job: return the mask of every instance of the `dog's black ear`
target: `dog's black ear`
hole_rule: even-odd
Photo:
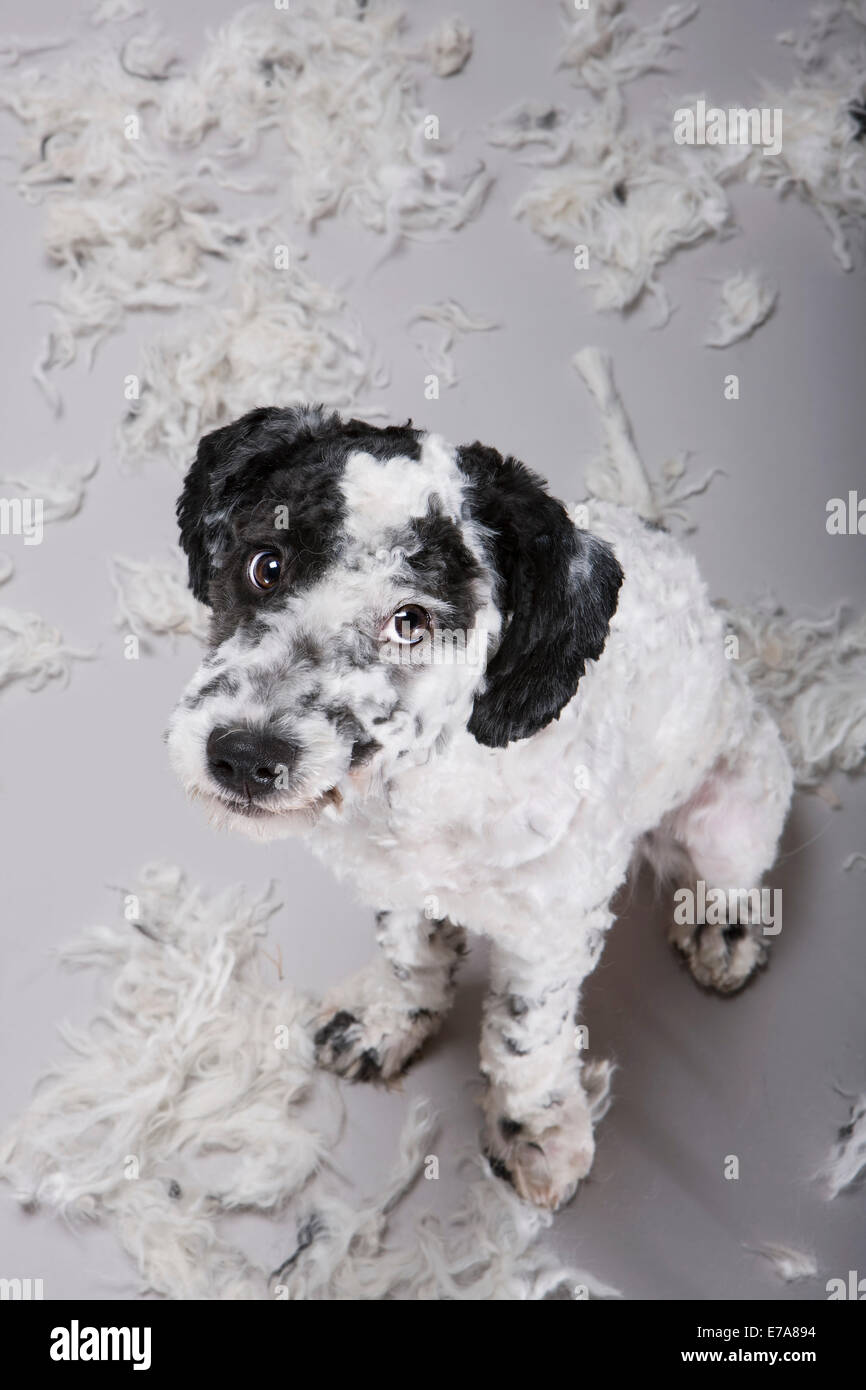
[[[485,685],[476,698],[468,729],[480,743],[496,748],[533,735],[555,719],[574,694],[588,660],[596,660],[602,653],[624,575],[611,549],[598,538],[575,527],[562,504],[549,496],[542,480],[513,458],[504,459],[494,450],[477,443],[459,450],[459,464],[470,480],[468,494],[472,516],[487,530],[491,562],[499,581],[495,598],[504,620],[498,649],[488,663]]]
[[[293,450],[340,425],[339,417],[333,414],[326,415],[318,405],[283,408],[261,408],[250,411],[241,418],[202,437],[195,460],[187,473],[177,509],[181,545],[189,560],[189,584],[196,598],[207,604],[215,561],[231,536],[231,519],[237,503],[255,483],[256,476],[264,477],[277,463],[289,462]]]

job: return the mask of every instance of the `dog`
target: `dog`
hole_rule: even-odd
[[[169,758],[187,790],[217,823],[264,840],[297,834],[376,911],[377,956],[367,968],[329,992],[312,1024],[317,1061],[348,1079],[387,1081],[400,1075],[440,1024],[452,1001],[467,932],[489,938],[492,970],[481,1035],[485,1154],[523,1199],[553,1210],[569,1200],[594,1160],[594,1137],[576,1023],[582,982],[598,962],[612,917],[610,902],[636,859],[647,858],[660,875],[729,891],[756,888],[774,861],[792,793],[792,773],[779,733],[726,653],[723,619],[710,603],[694,559],[670,535],[622,507],[593,501],[581,527],[526,465],[479,443],[456,447],[411,425],[379,427],[309,406],[257,409],[202,438],[177,507],[192,592],[211,609],[210,649],[169,719]],[[765,957],[759,922],[673,923],[671,935],[699,984],[727,993],[741,988]]]

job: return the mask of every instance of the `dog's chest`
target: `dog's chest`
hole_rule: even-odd
[[[514,759],[475,744],[435,758],[422,766],[403,769],[385,787],[382,794],[367,798],[346,816],[336,813],[316,828],[310,844],[339,876],[349,878],[363,898],[375,906],[424,910],[436,916],[450,915],[469,925],[491,911],[501,912],[504,901],[570,831],[578,802],[568,764],[551,767],[545,757],[545,775],[529,776],[523,758],[518,769]]]

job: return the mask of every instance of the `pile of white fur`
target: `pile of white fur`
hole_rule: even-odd
[[[45,204],[44,237],[49,258],[63,271],[54,324],[36,362],[36,374],[59,409],[50,371],[73,361],[83,341],[93,350],[132,310],[177,308],[196,301],[211,286],[216,262],[234,263],[244,247],[260,246],[267,217],[246,225],[219,216],[218,189],[274,194],[278,215],[307,229],[332,213],[346,214],[388,239],[439,237],[463,225],[480,209],[489,183],[483,167],[453,181],[437,134],[427,126],[421,101],[416,54],[402,42],[403,12],[381,3],[360,7],[352,0],[318,0],[281,9],[265,4],[244,9],[208,39],[200,60],[184,70],[175,44],[154,27],[135,32],[117,52],[117,39],[75,54],[56,68],[28,69],[0,81],[0,106],[15,114],[25,130],[17,185],[25,198]],[[261,163],[267,174],[239,167],[256,159],[269,132],[277,134]],[[315,395],[328,401],[336,367],[313,384]],[[444,61],[440,34],[430,60]],[[446,47],[467,41],[461,30]]]
[[[424,1101],[410,1107],[392,1175],[375,1198],[357,1202],[335,1171],[333,1154],[343,1119],[338,1082],[315,1068],[309,1027],[312,1002],[280,982],[263,944],[268,921],[278,907],[269,891],[257,897],[235,888],[212,898],[187,884],[178,868],[150,865],[125,898],[117,924],[93,929],[63,953],[66,963],[102,970],[109,988],[104,1005],[88,1029],[65,1028],[70,1055],[42,1078],[32,1103],[0,1143],[0,1171],[22,1203],[55,1211],[72,1222],[95,1221],[109,1225],[136,1266],[142,1288],[175,1299],[354,1299],[513,1300],[616,1295],[584,1271],[563,1265],[536,1243],[551,1218],[528,1207],[477,1162],[460,1211],[436,1211],[437,1182],[421,1179],[436,1127]],[[284,1232],[285,1256],[278,1271],[268,1271],[228,1237],[225,1218],[241,1210],[269,1214]],[[420,1179],[428,1210],[401,1245],[389,1240],[389,1221],[394,1209]],[[606,1106],[611,1068],[601,1065],[593,1078],[597,1110]]]
[[[595,308],[626,310],[648,292],[657,299],[659,323],[666,323],[672,311],[657,272],[676,250],[729,227],[732,208],[717,169],[696,150],[674,146],[670,131],[628,123],[625,106],[616,91],[609,90],[594,107],[566,116],[556,108],[545,110],[530,102],[509,113],[490,133],[492,143],[532,150],[533,163],[544,167],[518,201],[515,210],[536,233],[554,245],[573,250],[578,277],[595,290]],[[579,261],[579,247],[585,247],[584,264]]]
[[[672,34],[695,15],[696,5],[673,4],[643,26],[629,15],[622,0],[601,0],[576,13],[567,2],[568,25],[559,60],[594,95],[594,105],[571,113],[529,101],[506,115],[490,132],[491,142],[521,151],[540,170],[514,208],[540,237],[563,249],[587,248],[584,262],[574,261],[581,281],[594,289],[596,308],[627,310],[647,292],[657,297],[660,323],[666,322],[671,310],[658,272],[678,249],[734,228],[728,186],[740,179],[799,197],[812,206],[831,233],[834,254],[844,269],[852,269],[851,232],[866,229],[866,105],[866,47],[861,27],[866,25],[864,0],[831,0],[814,16],[806,36],[786,35],[802,68],[787,91],[765,89],[719,106],[782,108],[783,135],[780,153],[768,158],[758,145],[675,145],[672,108],[661,109],[655,121],[630,119],[621,85],[666,64],[675,46]],[[754,313],[752,327],[768,315]],[[838,30],[846,17],[851,28]],[[832,35],[839,47],[827,47]]]
[[[67,683],[73,661],[90,659],[94,653],[67,644],[61,632],[38,613],[0,605],[0,690],[18,682],[31,691],[42,690],[49,682]],[[17,495],[23,504],[31,503],[30,518],[35,516],[32,507],[38,502],[42,524],[49,524],[75,516],[83,503],[87,486],[97,467],[96,459],[81,465],[62,466],[57,460],[51,460],[41,469],[26,477],[10,474],[0,478],[0,486],[5,496]],[[0,554],[0,584],[6,583],[13,575],[14,565],[10,556]]]
[[[314,400],[373,416],[382,413],[373,400],[386,383],[387,374],[359,324],[339,294],[311,278],[301,266],[302,254],[278,241],[276,230],[262,228],[235,263],[233,283],[220,302],[191,309],[176,326],[168,329],[143,347],[139,396],[131,402],[117,432],[118,454],[127,463],[168,460],[181,475],[187,470],[201,435],[264,403],[299,404]]]

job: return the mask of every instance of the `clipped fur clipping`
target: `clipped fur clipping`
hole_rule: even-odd
[[[54,679],[64,685],[69,678],[71,662],[77,659],[89,659],[93,653],[67,648],[60,632],[48,624],[39,615],[3,606],[0,610],[0,689],[19,681],[32,691],[39,690]],[[6,583],[15,571],[11,557],[0,553],[0,585]]]
[[[263,947],[268,921],[278,907],[269,891],[257,896],[236,887],[213,897],[187,884],[179,868],[148,866],[124,900],[123,916],[115,925],[91,929],[62,954],[68,965],[98,968],[106,980],[106,1001],[90,1028],[64,1028],[71,1054],[43,1076],[30,1105],[0,1142],[0,1172],[22,1203],[48,1209],[71,1221],[95,1221],[109,1228],[133,1261],[141,1288],[172,1299],[506,1300],[617,1295],[615,1290],[546,1252],[537,1239],[552,1219],[527,1206],[491,1174],[478,1173],[457,1212],[423,1215],[402,1243],[390,1234],[390,1215],[421,1179],[435,1132],[425,1101],[410,1107],[393,1172],[374,1199],[351,1202],[330,1161],[344,1118],[337,1085],[314,1065],[312,1040],[305,1024],[313,1002],[274,978],[274,963]],[[225,1217],[242,1209],[268,1214],[285,1230],[285,1258],[276,1271],[265,1270],[231,1241]],[[596,1105],[605,1104],[609,1067],[597,1076]],[[436,1183],[424,1189],[435,1204]]]
[[[768,187],[782,196],[794,193],[813,208],[830,233],[833,255],[844,270],[852,270],[851,236],[860,237],[866,224],[866,144],[861,114],[866,110],[866,43],[861,39],[816,60],[815,64],[785,91],[766,89],[760,93],[760,105],[782,109],[784,118],[783,137],[778,155],[765,159],[760,148],[728,146],[723,155],[729,169],[752,183]]]
[[[746,1248],[768,1260],[774,1271],[781,1280],[787,1283],[818,1276],[818,1268],[814,1256],[780,1243],[766,1242]]]
[[[165,560],[138,561],[122,556],[114,556],[109,564],[110,577],[116,594],[115,625],[141,638],[149,635],[188,634],[204,642],[208,628],[208,611],[194,597],[189,588],[186,564],[178,549]]]
[[[0,477],[0,488],[6,489],[11,488],[23,497],[39,504],[39,514],[41,522],[52,522],[71,518],[78,514],[84,501],[88,484],[98,468],[98,460],[93,460],[81,465],[62,463],[56,458],[49,461],[44,467],[26,475],[10,474]]]
[[[180,474],[186,469],[201,435],[238,417],[264,400],[289,405],[315,400],[336,408],[350,407],[368,415],[377,413],[371,398],[385,385],[386,375],[358,322],[348,312],[342,296],[311,279],[301,267],[299,253],[279,243],[273,230],[269,239],[247,250],[238,262],[232,284],[218,303],[201,305],[142,349],[140,398],[131,401],[117,434],[120,458],[130,464],[167,459]]]
[[[829,1155],[820,1175],[825,1181],[827,1194],[832,1199],[861,1182],[866,1168],[866,1095],[861,1095],[851,1103],[849,1118],[839,1131],[836,1142]]]
[[[594,289],[595,308],[625,310],[649,293],[656,299],[658,324],[666,324],[672,311],[659,277],[660,269],[675,251],[725,229],[731,221],[729,197],[711,163],[694,150],[674,144],[669,127],[655,131],[645,123],[629,125],[621,101],[609,92],[593,109],[578,111],[563,124],[549,143],[536,142],[535,162],[546,166],[517,202],[515,210],[541,238],[574,254],[577,279]],[[491,133],[494,143],[514,144],[533,118],[533,109],[519,108]]]
[[[762,85],[747,99],[717,104],[725,110],[768,108],[782,113],[778,148],[768,158],[762,141],[681,144],[674,141],[668,103],[652,118],[630,116],[620,86],[663,64],[674,45],[670,35],[692,17],[697,6],[672,4],[645,28],[632,21],[620,0],[604,0],[576,13],[565,3],[570,22],[560,61],[596,99],[593,107],[568,113],[560,107],[528,101],[506,113],[489,132],[490,142],[520,151],[539,171],[513,208],[541,238],[574,256],[577,279],[593,290],[596,309],[627,311],[648,293],[657,299],[657,324],[666,324],[672,310],[659,276],[663,265],[681,248],[734,229],[728,186],[742,180],[785,194],[794,193],[813,207],[831,233],[834,256],[845,270],[852,268],[851,239],[866,226],[866,54],[862,27],[866,22],[859,0],[833,6],[832,23],[820,22],[805,42],[808,57],[786,91]],[[838,32],[838,47],[824,47],[843,15],[861,26],[854,35]],[[684,107],[693,110],[697,94]]]
[[[431,343],[426,335],[416,334],[416,344],[424,353],[429,366],[447,388],[455,385],[458,379],[453,353],[456,342],[467,334],[491,331],[500,326],[491,321],[472,317],[454,300],[448,300],[427,306],[419,306],[412,314],[410,324],[434,325],[442,330],[438,343]]]
[[[567,23],[567,36],[561,52],[559,66],[571,70],[577,82],[598,94],[633,80],[649,72],[665,70],[669,58],[679,46],[671,35],[697,15],[699,6],[691,0],[667,5],[659,16],[642,25],[628,13],[624,0],[594,0],[586,9],[576,10],[572,0],[561,0]]]
[[[443,78],[457,74],[462,71],[471,56],[473,48],[472,32],[465,20],[457,15],[442,21],[429,35],[425,45],[425,51],[431,68],[435,75]]]
[[[90,22],[93,26],[98,26],[108,23],[118,23],[140,16],[144,11],[144,5],[138,0],[100,0],[91,11],[89,16]]]
[[[723,606],[729,629],[738,639],[738,663],[756,694],[778,722],[799,786],[815,787],[832,771],[854,772],[862,769],[866,755],[866,612],[847,619],[842,609],[820,618],[791,617],[769,601],[748,608]]]
[[[678,491],[677,486],[686,472],[686,459],[683,455],[669,460],[663,465],[660,479],[651,478],[635,446],[630,422],[614,382],[612,362],[609,354],[595,347],[586,347],[574,355],[572,362],[598,407],[602,427],[603,447],[601,455],[585,469],[585,483],[590,493],[599,499],[628,507],[646,520],[666,526],[677,520],[688,530],[692,526],[682,505],[691,497],[700,494],[708,487],[717,470],[713,470],[700,482]]]
[[[724,348],[748,336],[767,320],[774,308],[778,297],[778,292],[760,271],[738,272],[723,282],[720,291],[720,301],[705,341],[705,345],[717,348]]]
[[[38,614],[0,606],[0,689],[15,682],[21,682],[31,691],[39,690],[53,680],[64,684],[68,681],[73,660],[91,659],[94,653],[67,647],[60,631],[49,624]],[[0,580],[8,578],[10,570]]]
[[[275,193],[281,198],[280,214],[306,228],[337,212],[386,237],[389,248],[405,237],[427,239],[452,233],[478,213],[490,182],[482,167],[454,181],[443,156],[444,142],[427,140],[416,64],[401,40],[402,12],[376,5],[360,11],[353,0],[320,0],[285,10],[256,6],[244,9],[208,38],[198,61],[182,66],[176,44],[153,26],[65,57],[58,66],[7,75],[0,85],[0,107],[16,116],[23,129],[17,184],[22,197],[44,205],[43,235],[49,260],[62,272],[53,323],[33,368],[55,411],[61,407],[52,372],[73,362],[83,347],[91,354],[131,311],[177,308],[198,300],[212,285],[214,264],[233,261],[263,226],[228,220],[220,214],[219,190]],[[235,169],[240,158],[257,158],[265,132],[276,132],[276,151],[270,147],[262,169],[239,183]]]

